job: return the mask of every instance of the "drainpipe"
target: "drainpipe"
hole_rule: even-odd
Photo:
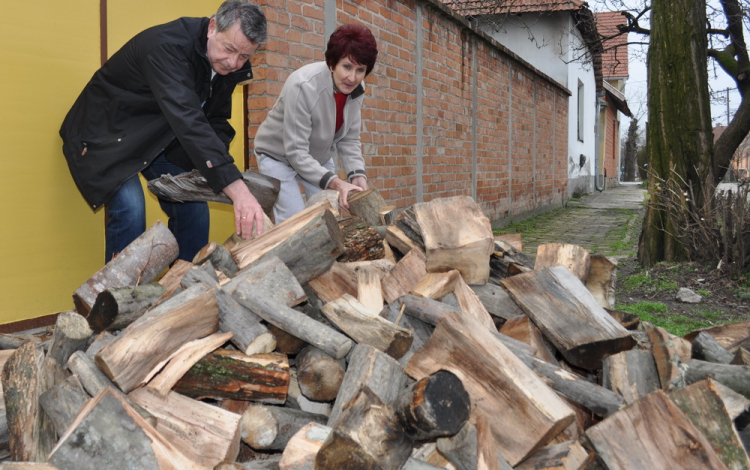
[[[608,105],[606,101],[603,100],[604,92],[597,93],[596,108],[595,140],[596,144],[595,153],[595,189],[600,192],[604,191],[604,187],[601,185],[600,178],[600,171],[599,167],[600,163],[600,150],[602,146],[602,139],[605,137],[606,129],[604,133],[600,132],[603,126],[600,125],[601,118],[600,114],[602,109],[606,109]]]

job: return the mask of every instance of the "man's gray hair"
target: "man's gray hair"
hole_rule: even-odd
[[[259,6],[247,0],[226,0],[219,8],[214,17],[216,21],[216,32],[222,32],[232,27],[238,19],[240,22],[240,29],[250,42],[256,43],[260,46],[264,45],[267,41],[267,25],[265,16]]]

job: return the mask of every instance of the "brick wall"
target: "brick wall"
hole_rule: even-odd
[[[256,80],[249,86],[249,135],[251,142],[263,117],[273,105],[286,78],[297,67],[315,60],[323,60],[325,30],[349,22],[358,22],[370,27],[378,41],[379,57],[373,73],[366,78],[366,94],[361,137],[370,185],[380,191],[386,201],[399,207],[440,197],[467,195],[475,198],[492,221],[538,208],[562,204],[566,191],[567,122],[569,92],[481,33],[474,31],[466,21],[433,1],[399,1],[371,0],[356,2],[337,0],[308,1],[261,2],[269,22],[269,42],[253,60]],[[326,17],[326,2],[335,2],[335,18]]]

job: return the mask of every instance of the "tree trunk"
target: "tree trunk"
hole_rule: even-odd
[[[708,90],[706,18],[706,0],[654,0],[652,4],[651,29],[648,63],[648,107],[649,111],[648,144],[650,159],[648,171],[649,197],[640,239],[638,258],[641,265],[650,266],[660,261],[680,261],[686,259],[687,254],[674,235],[675,231],[671,215],[660,204],[668,190],[663,181],[671,181],[667,186],[682,195],[688,184],[693,187],[696,207],[702,207],[714,188],[712,147],[713,141]]]

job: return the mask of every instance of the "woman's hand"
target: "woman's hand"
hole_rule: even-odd
[[[351,184],[335,176],[328,185],[328,188],[339,191],[339,203],[340,207],[349,208],[348,197],[350,193],[362,191],[367,189],[366,179],[362,177],[357,177],[353,178],[352,182],[357,182],[360,184]]]
[[[235,221],[235,227],[236,233],[245,239],[250,239],[253,235],[253,225],[257,236],[263,233],[264,226],[264,220],[262,207],[251,193],[242,179],[238,179],[226,186],[223,191],[233,202]]]

